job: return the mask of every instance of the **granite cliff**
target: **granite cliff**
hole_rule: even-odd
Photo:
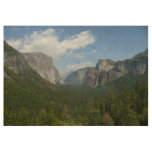
[[[25,58],[29,66],[39,74],[40,76],[54,84],[61,83],[59,84],[64,84],[64,82],[60,76],[58,71],[53,64],[53,59],[50,57],[42,53],[38,53],[32,52],[34,53],[22,53],[22,54]]]
[[[84,77],[84,81],[83,84],[87,86],[96,87],[99,85],[103,85],[107,82],[115,80],[127,74],[129,74],[133,76],[141,75],[145,73],[144,72],[148,71],[148,49],[143,52],[138,54],[132,58],[130,59],[115,62],[111,60],[106,60],[100,59],[97,64],[96,67],[89,68],[86,73]]]

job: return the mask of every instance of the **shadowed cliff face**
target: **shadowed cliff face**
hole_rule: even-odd
[[[59,84],[64,84],[64,82],[61,78],[58,71],[54,66],[53,64],[53,60],[52,58],[48,56],[43,54],[44,53],[23,53],[23,55],[25,58],[29,66],[37,72],[40,76],[54,84],[61,83]]]
[[[94,87],[105,84],[107,82],[115,80],[129,73],[130,74],[133,76],[141,75],[144,74],[145,71],[148,71],[148,50],[146,50],[142,53],[138,54],[131,59],[129,59],[122,61],[115,62],[111,60],[106,60],[100,59],[97,64],[96,67],[88,69],[88,70],[85,75],[84,80],[84,85]]]

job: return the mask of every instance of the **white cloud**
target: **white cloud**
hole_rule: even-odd
[[[97,50],[93,50],[89,52],[81,52],[74,55],[78,58],[83,58],[85,56],[83,55],[89,54],[93,54],[97,53]]]
[[[9,44],[21,52],[41,52],[46,54],[54,58],[55,58],[59,57],[63,55],[67,52],[73,51],[81,48],[85,48],[86,46],[95,42],[95,37],[88,31],[84,31],[76,35],[74,35],[60,42],[56,34],[54,29],[51,28],[46,30],[38,32],[36,31],[31,34],[31,35],[23,37],[25,38],[15,40],[13,39],[7,41]]]
[[[63,41],[62,44],[65,48],[72,50],[76,50],[81,48],[85,48],[86,46],[95,42],[95,38],[93,37],[89,31],[84,31],[79,34],[73,36]]]
[[[20,48],[22,44],[22,40],[21,39],[15,40],[11,39],[13,40],[7,41],[11,46],[12,46],[17,49],[19,49]]]
[[[89,62],[82,62],[82,63],[69,65],[68,64],[67,68],[73,71],[77,70],[81,68],[93,66],[93,63]]]

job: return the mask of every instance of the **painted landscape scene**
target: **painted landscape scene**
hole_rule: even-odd
[[[4,26],[4,126],[148,126],[148,26]]]

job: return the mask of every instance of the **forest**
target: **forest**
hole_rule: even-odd
[[[147,126],[148,124],[148,72],[143,75],[135,77],[128,75],[124,77],[96,88],[87,87],[83,86],[61,85],[56,86],[50,85],[44,85],[44,82],[38,77],[36,77],[36,83],[29,77],[23,80],[23,79],[9,69],[5,68],[5,69],[11,76],[15,82],[4,79],[4,125],[7,126]]]

